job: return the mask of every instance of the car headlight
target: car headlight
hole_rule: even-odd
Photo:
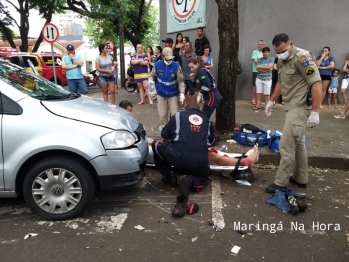
[[[125,130],[120,130],[118,131],[114,131],[105,135],[101,138],[103,145],[105,149],[119,149],[131,146],[137,141],[137,136],[135,133],[131,133]]]

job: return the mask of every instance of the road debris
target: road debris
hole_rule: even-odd
[[[140,225],[138,225],[136,226],[133,227],[139,230],[145,230],[145,228]]]
[[[195,237],[190,240],[193,242],[197,241],[198,237],[198,236]]]
[[[237,254],[238,254],[238,253],[241,248],[241,247],[234,245],[232,249],[231,250],[232,253]]]
[[[27,239],[31,237],[35,237],[39,234],[35,233],[30,233],[26,235],[25,234],[24,239]]]

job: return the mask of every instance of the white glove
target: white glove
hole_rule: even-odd
[[[183,105],[185,99],[185,95],[182,93],[180,93],[180,101]]]
[[[203,95],[200,93],[199,93],[197,97],[196,102],[199,104]]]
[[[271,116],[272,110],[274,105],[274,101],[269,101],[265,107],[265,112],[267,116]]]
[[[319,126],[319,113],[317,112],[311,111],[311,112],[308,118],[307,123],[307,127],[311,127],[312,128],[317,126],[318,124]]]

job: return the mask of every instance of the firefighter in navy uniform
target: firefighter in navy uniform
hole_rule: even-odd
[[[216,108],[217,108],[220,103],[221,99],[223,98],[220,93],[216,86],[214,78],[212,74],[202,65],[202,61],[201,57],[193,57],[188,60],[188,65],[191,69],[193,73],[191,76],[192,80],[199,84],[200,88],[200,92],[197,97],[197,103],[199,103],[203,97],[204,103],[204,107],[203,105],[202,111],[209,119]]]
[[[214,142],[215,138],[211,122],[199,109],[198,103],[192,103],[187,111],[177,112],[170,120],[161,133],[163,141],[153,141],[152,148],[154,155],[154,162],[157,169],[163,176],[162,181],[171,186],[177,186],[177,177],[173,171],[173,168],[184,174],[189,174],[180,176],[178,185],[180,196],[177,197],[177,202],[172,213],[173,216],[184,216],[186,211],[189,191],[193,187],[198,186],[202,186],[208,179],[210,172],[208,161],[208,147]]]

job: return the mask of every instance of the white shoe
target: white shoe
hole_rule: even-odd
[[[344,119],[347,117],[345,115],[341,114],[337,115],[335,115],[334,118],[340,119]]]

